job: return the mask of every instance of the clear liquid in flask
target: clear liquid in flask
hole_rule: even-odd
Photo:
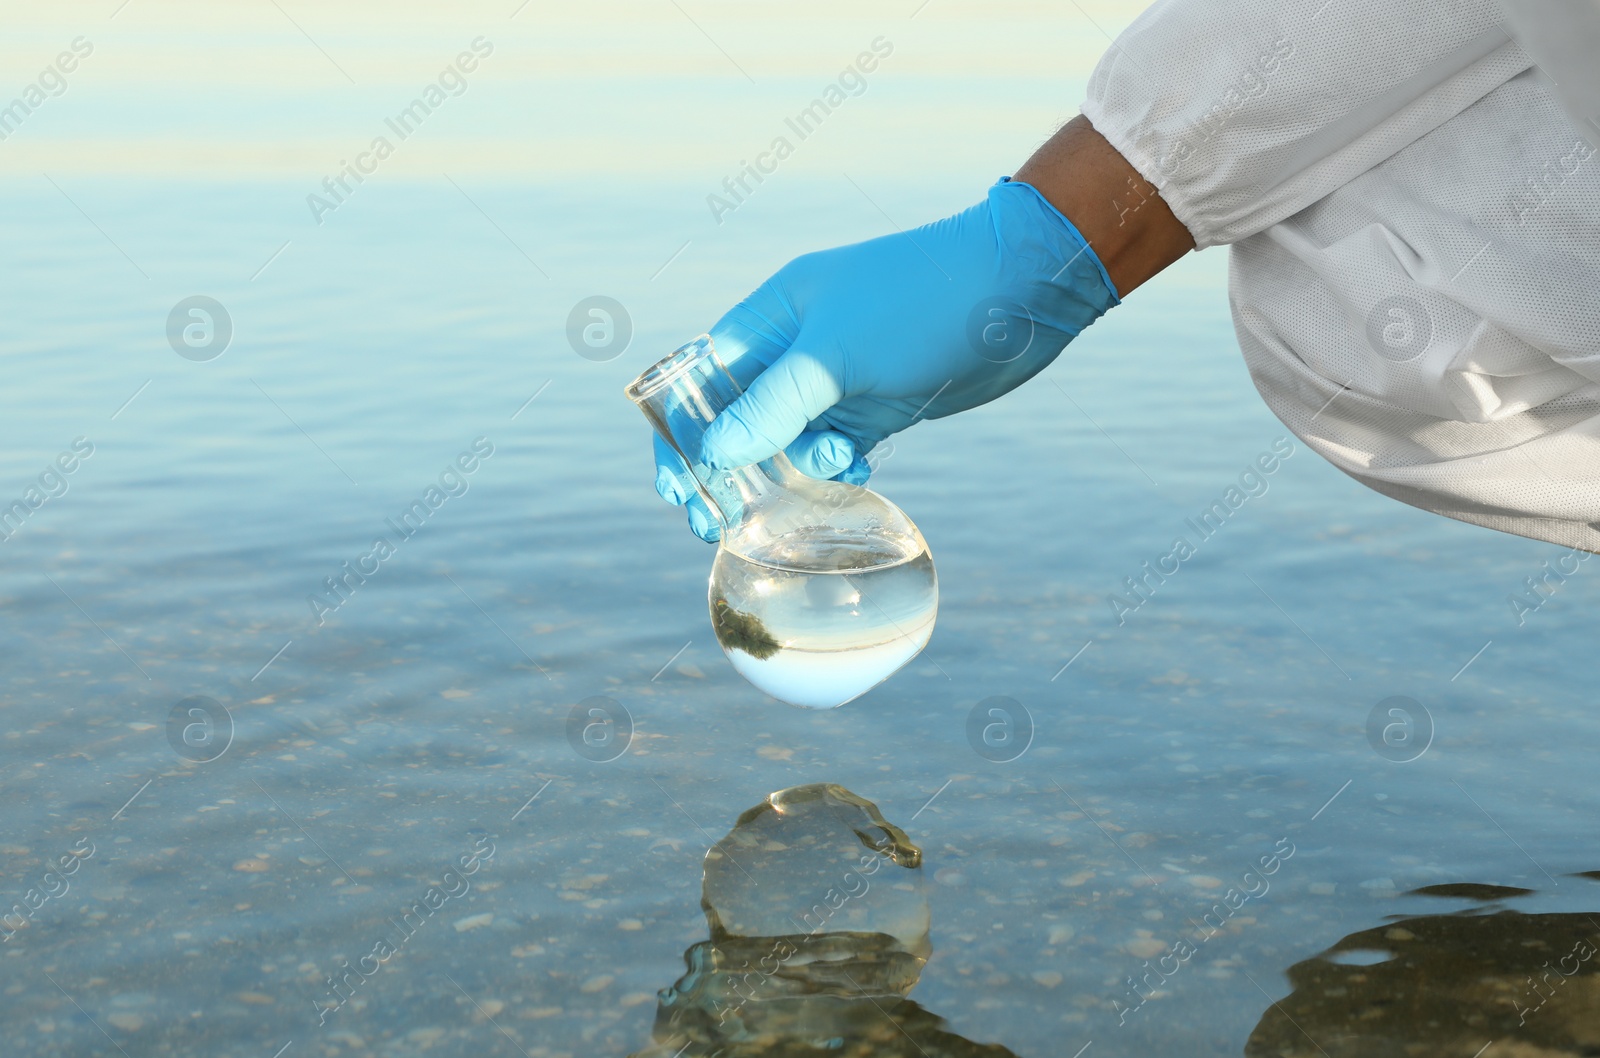
[[[800,529],[748,551],[723,546],[711,574],[710,601],[714,630],[734,668],[755,687],[783,701],[807,708],[833,708],[857,698],[896,672],[929,642],[937,611],[937,582],[932,560],[919,534],[842,532],[824,525]]]

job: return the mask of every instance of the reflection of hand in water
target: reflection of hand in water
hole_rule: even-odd
[[[1460,913],[1410,918],[1347,936],[1323,954],[1292,966],[1287,973],[1294,990],[1264,1014],[1245,1046],[1245,1058],[1576,1058],[1600,1052],[1600,914],[1535,914],[1480,908]],[[1416,891],[1424,895],[1496,900],[1529,892],[1481,885],[1446,885]]]
[[[742,815],[732,831],[706,854],[702,898],[711,937],[685,951],[686,973],[660,996],[652,1043],[634,1058],[795,1058],[817,1055],[881,1058],[1017,1058],[1002,1046],[977,1044],[946,1031],[943,1021],[907,998],[929,955],[929,912],[921,871],[921,852],[904,833],[884,820],[875,805],[836,785],[818,784],[782,790]]]

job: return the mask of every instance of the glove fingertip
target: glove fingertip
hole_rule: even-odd
[[[682,505],[685,501],[686,497],[676,475],[667,467],[662,466],[657,468],[655,487],[660,497],[667,502],[676,506]]]
[[[708,543],[716,543],[720,538],[720,527],[699,504],[690,503],[687,508],[688,514],[688,521],[691,531],[702,540]]]
[[[824,437],[818,447],[819,458],[824,458],[828,465],[837,468],[846,468],[854,461],[856,453],[852,444],[845,438],[835,435],[829,435]]]
[[[834,431],[808,431],[803,433],[784,450],[793,465],[804,474],[818,479],[830,479],[848,467],[855,458],[855,447],[849,438]]]
[[[693,493],[693,486],[686,484],[685,476],[688,472],[681,457],[657,434],[653,439],[653,448],[656,468],[655,485],[656,490],[663,500],[674,505],[682,505]]]
[[[872,472],[871,466],[864,456],[857,455],[848,467],[833,478],[843,483],[853,485],[864,485],[870,477]]]

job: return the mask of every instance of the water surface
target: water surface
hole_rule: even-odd
[[[794,253],[943,215],[977,199],[999,153],[931,168],[918,156],[848,172],[822,144],[718,227],[703,198],[757,135],[856,45],[855,24],[811,48],[825,57],[780,75],[754,59],[764,112],[719,73],[682,90],[704,107],[751,107],[756,117],[649,176],[391,169],[319,226],[302,212],[321,168],[256,176],[23,169],[51,137],[116,140],[119,81],[85,79],[29,120],[35,141],[4,175],[0,498],[54,491],[0,547],[4,687],[0,906],[15,907],[0,954],[0,1026],[14,1055],[631,1054],[650,1045],[659,991],[683,976],[683,951],[709,938],[700,899],[705,852],[773,790],[832,782],[873,803],[922,850],[931,952],[910,997],[953,1037],[1021,1055],[1459,1054],[1513,1054],[1518,1042],[1576,1055],[1595,1043],[1582,943],[1598,942],[1593,768],[1592,569],[1583,564],[1520,617],[1507,601],[1564,552],[1430,516],[1369,493],[1290,441],[1256,398],[1232,342],[1220,252],[1185,261],[1086,333],[1054,367],[1003,402],[897,437],[873,482],[917,521],[939,564],[940,621],[923,656],[863,699],[826,714],[780,706],[739,679],[714,643],[704,596],[712,555],[652,493],[647,424],[620,394],[624,383]],[[903,40],[907,77],[862,96],[852,142],[907,107],[943,108],[1023,154],[1041,134],[1038,112],[1011,113],[1000,133],[938,93],[916,103],[932,42],[967,25],[954,16]],[[351,139],[387,109],[261,87],[235,105],[269,123],[238,137]],[[227,351],[208,362],[179,357],[166,336],[169,312],[193,294],[218,299],[234,325]],[[577,355],[566,337],[568,313],[596,293],[627,306],[633,340],[604,363]],[[1127,591],[1185,533],[1197,551],[1144,600]],[[1232,487],[1247,496],[1206,539],[1186,526]],[[508,113],[534,89],[487,82],[484,109]],[[1410,946],[1366,967],[1320,956],[1378,944]],[[221,102],[176,94],[169,128]],[[93,454],[40,483],[75,442]],[[685,141],[716,121],[697,109],[682,118]],[[1483,974],[1463,979],[1454,952],[1477,951]],[[1565,984],[1528,984],[1566,956]],[[973,46],[1002,68],[1000,42]]]

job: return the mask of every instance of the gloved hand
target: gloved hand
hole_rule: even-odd
[[[731,467],[756,463],[782,450],[804,474],[862,484],[870,473],[865,457],[878,442],[924,418],[939,418],[986,403],[1017,387],[1049,364],[1069,341],[1120,299],[1105,269],[1074,226],[1031,185],[1004,178],[991,187],[986,200],[953,216],[913,230],[797,257],[724,316],[710,331],[716,350],[744,392],[708,429],[703,440],[712,466]],[[721,534],[677,455],[656,437],[657,491],[671,503],[687,505],[691,530],[709,542]]]

